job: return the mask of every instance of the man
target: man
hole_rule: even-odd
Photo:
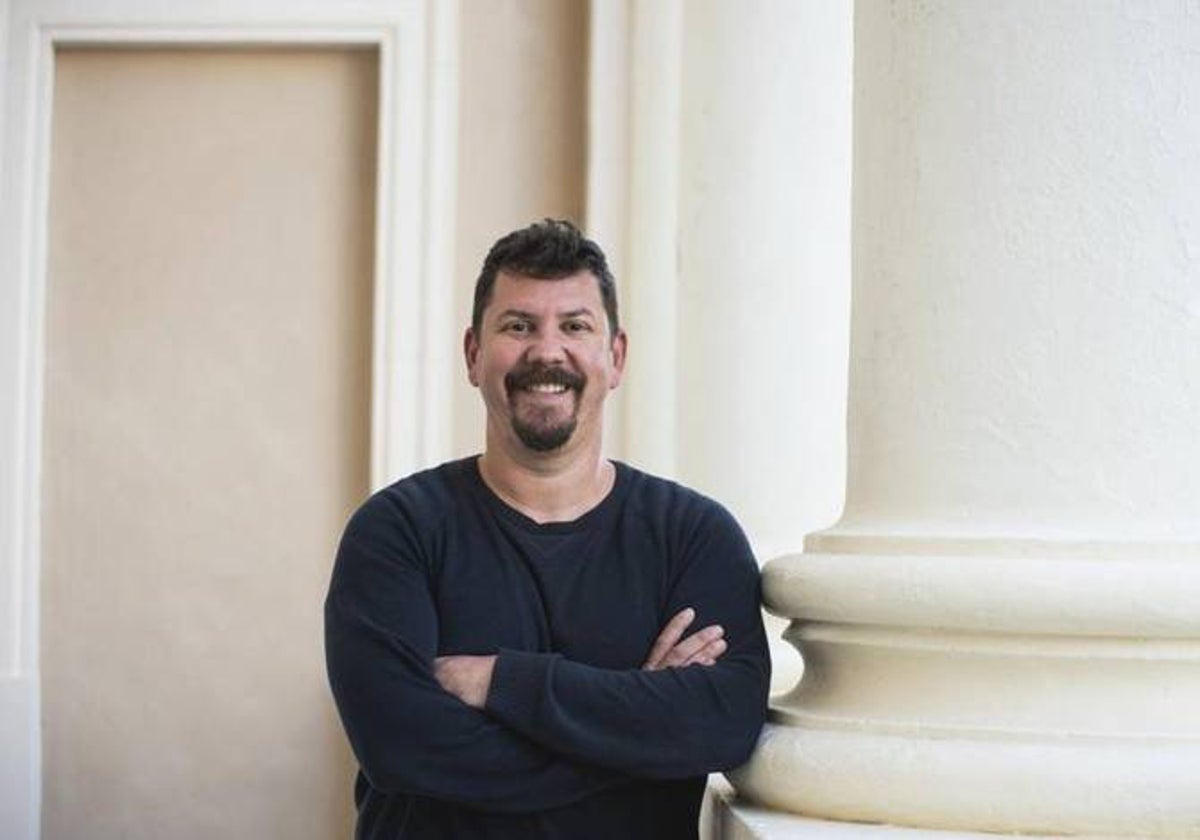
[[[505,236],[491,248],[477,281],[472,322],[463,341],[469,381],[480,390],[488,412],[484,454],[410,476],[372,496],[351,519],[341,543],[326,604],[326,647],[331,686],[361,769],[356,784],[359,838],[694,838],[706,773],[742,764],[753,748],[765,713],[770,664],[759,610],[758,570],[740,528],[723,508],[700,494],[602,457],[603,406],[624,368],[627,339],[619,325],[614,282],[601,249],[568,223],[548,220]]]

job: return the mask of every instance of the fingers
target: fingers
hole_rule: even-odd
[[[723,637],[723,628],[718,625],[711,625],[684,638],[683,634],[695,619],[695,611],[691,608],[685,608],[676,614],[662,629],[642,667],[646,670],[658,670],[666,668],[678,668],[696,664],[708,666],[714,664],[727,649],[727,644]]]
[[[661,667],[684,667],[695,662],[705,662],[710,665],[724,651],[723,628],[719,625],[710,625],[686,638],[671,648],[663,658]]]
[[[681,665],[677,667],[686,667],[690,665],[697,664],[707,666],[714,665],[719,657],[727,650],[727,642],[722,638],[718,638],[710,642]]]
[[[691,608],[685,608],[677,613],[663,628],[653,645],[642,668],[649,670],[654,670],[664,667],[663,660],[679,642],[687,628],[695,618],[695,611]]]

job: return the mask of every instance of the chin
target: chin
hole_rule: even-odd
[[[549,427],[538,427],[522,424],[514,424],[514,431],[525,447],[535,452],[548,453],[560,450],[570,441],[574,433],[576,425],[573,421],[568,424]]]

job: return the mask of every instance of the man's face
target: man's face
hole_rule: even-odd
[[[609,391],[619,383],[625,355],[625,335],[611,336],[596,277],[586,270],[561,279],[546,280],[499,273],[477,334],[469,328],[464,343],[470,383],[480,388],[487,409],[490,432],[508,437],[530,451],[550,452],[583,442],[598,441],[601,432],[603,403]]]

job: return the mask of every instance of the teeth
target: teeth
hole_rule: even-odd
[[[538,384],[530,386],[528,390],[532,391],[536,393],[555,394],[561,393],[567,390],[565,385],[559,384],[551,384]]]

